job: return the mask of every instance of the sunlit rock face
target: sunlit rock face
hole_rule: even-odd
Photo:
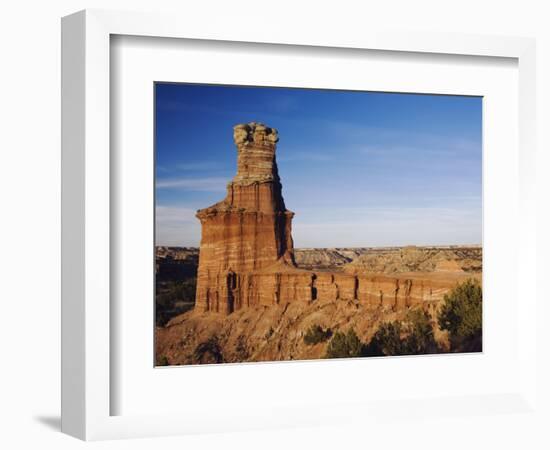
[[[260,296],[254,289],[255,283],[242,287],[243,276],[276,265],[282,271],[295,269],[291,231],[291,222],[294,214],[286,209],[282,195],[282,188],[278,173],[275,153],[278,140],[277,130],[258,123],[235,125],[233,138],[237,149],[237,174],[227,186],[227,194],[224,200],[197,212],[202,228],[197,287],[196,308],[201,311],[231,312],[236,308],[257,302]]]

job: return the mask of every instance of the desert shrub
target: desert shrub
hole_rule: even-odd
[[[459,352],[468,351],[473,352],[482,350],[482,289],[480,283],[476,280],[469,279],[463,283],[456,286],[450,293],[445,295],[443,304],[438,316],[438,324],[441,329],[449,332],[451,346],[451,350]]]
[[[192,277],[185,280],[164,282],[157,285],[157,291],[155,299],[156,303],[156,326],[164,326],[171,318],[183,313],[192,308],[195,301],[196,289],[196,278]]]
[[[157,355],[156,366],[165,366],[169,365],[169,361],[166,355],[159,355],[158,357]]]
[[[156,301],[158,306],[165,306],[169,307],[173,305],[173,303],[177,301],[194,302],[196,293],[196,278],[195,277],[184,280],[178,281],[173,281],[166,283],[166,287],[156,296]]]
[[[417,309],[409,311],[403,321],[395,321],[382,324],[364,350],[365,356],[419,355],[418,354],[438,353],[438,346],[435,340],[431,320],[431,316],[427,312]]]
[[[406,336],[403,342],[402,354],[414,355],[421,354],[438,353],[438,346],[435,340],[431,316],[428,312],[418,309],[413,309],[408,312],[405,322],[405,332]]]
[[[365,347],[364,352],[365,356],[385,356],[402,354],[402,344],[401,339],[402,327],[400,322],[395,321],[391,322],[383,323],[376,332],[367,346]]]
[[[199,344],[195,349],[194,354],[194,358],[199,364],[223,363],[223,356],[222,351],[217,339],[215,337],[211,337],[206,341]]]
[[[241,335],[240,335],[237,341],[236,350],[235,348],[236,354],[236,360],[241,362],[246,360],[250,357],[250,353],[246,344],[245,336]]]
[[[325,358],[340,358],[357,357],[362,356],[363,350],[363,343],[361,342],[353,328],[350,328],[347,333],[340,332],[336,332],[329,343],[326,351]]]
[[[270,338],[272,338],[270,337],[274,334],[274,330],[273,327],[270,327],[267,332],[266,331],[265,338],[266,340]]]
[[[332,331],[330,328],[324,329],[319,325],[312,325],[307,331],[304,336],[304,342],[308,345],[313,345],[328,340],[332,335]]]

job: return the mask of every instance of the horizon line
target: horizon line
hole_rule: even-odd
[[[294,247],[294,250],[311,249],[333,249],[337,250],[342,249],[359,249],[370,248],[374,249],[379,248],[401,248],[405,247],[434,248],[461,247],[483,247],[482,243],[470,243],[466,244],[416,244],[394,245],[358,246],[343,246],[336,247],[332,246],[320,247]],[[155,248],[159,247],[178,248],[195,248],[200,249],[200,244],[196,245],[175,245],[159,244],[155,244]]]

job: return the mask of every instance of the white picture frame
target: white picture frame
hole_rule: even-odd
[[[110,319],[111,198],[110,185],[117,174],[111,172],[110,151],[111,140],[110,127],[110,41],[112,35],[154,37],[246,43],[297,45],[305,48],[358,49],[419,54],[438,54],[511,58],[518,61],[519,91],[519,167],[517,248],[518,276],[527,298],[520,305],[517,322],[521,365],[516,389],[499,394],[408,400],[405,407],[409,414],[415,414],[435,406],[444,415],[494,414],[506,409],[520,413],[536,410],[536,327],[535,258],[536,254],[534,190],[535,158],[535,43],[533,39],[430,33],[422,34],[380,30],[358,31],[329,35],[311,25],[307,33],[299,30],[283,30],[265,23],[242,27],[228,26],[211,29],[189,18],[169,15],[87,10],[65,17],[62,22],[62,173],[62,430],[66,433],[87,440],[156,436],[214,431],[226,431],[317,424],[341,421],[369,419],[380,413],[393,421],[392,402],[368,404],[344,401],[327,409],[309,403],[300,407],[279,405],[275,412],[267,410],[249,411],[230,410],[231,420],[227,419],[228,411],[222,407],[208,415],[154,414],[112,415],[111,397],[114,386],[111,379],[111,336],[116,325]],[[264,371],[275,370],[264,365]]]

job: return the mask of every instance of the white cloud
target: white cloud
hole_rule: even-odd
[[[200,224],[197,218],[195,217],[196,211],[193,209],[185,207],[179,207],[156,205],[156,245],[191,246],[198,246],[200,241]]]
[[[431,245],[476,244],[481,243],[482,228],[481,209],[442,208],[434,207],[406,208],[345,208],[325,211],[312,217],[305,214],[298,214],[293,222],[293,234],[296,247],[355,247],[397,245]]]
[[[224,192],[226,189],[226,185],[229,180],[227,178],[219,177],[191,178],[184,178],[156,179],[156,189],[177,189],[193,191],[220,192]]]
[[[280,163],[299,161],[312,162],[329,162],[334,160],[333,156],[324,152],[320,152],[312,150],[298,150],[290,148],[283,148],[283,151],[278,151],[277,160]]]
[[[221,163],[217,161],[205,160],[203,161],[198,161],[178,163],[176,162],[169,165],[157,165],[155,169],[159,172],[168,173],[172,173],[180,171],[189,172],[194,171],[198,172],[205,171],[209,171],[222,170],[227,168],[223,167]]]
[[[179,170],[186,171],[201,171],[218,170],[224,168],[219,162],[206,160],[207,161],[198,161],[186,163],[178,163],[174,165],[174,168]]]
[[[183,207],[179,207],[156,205],[156,221],[165,223],[179,223],[188,222],[192,220],[196,220],[195,217],[196,212],[194,209]]]

